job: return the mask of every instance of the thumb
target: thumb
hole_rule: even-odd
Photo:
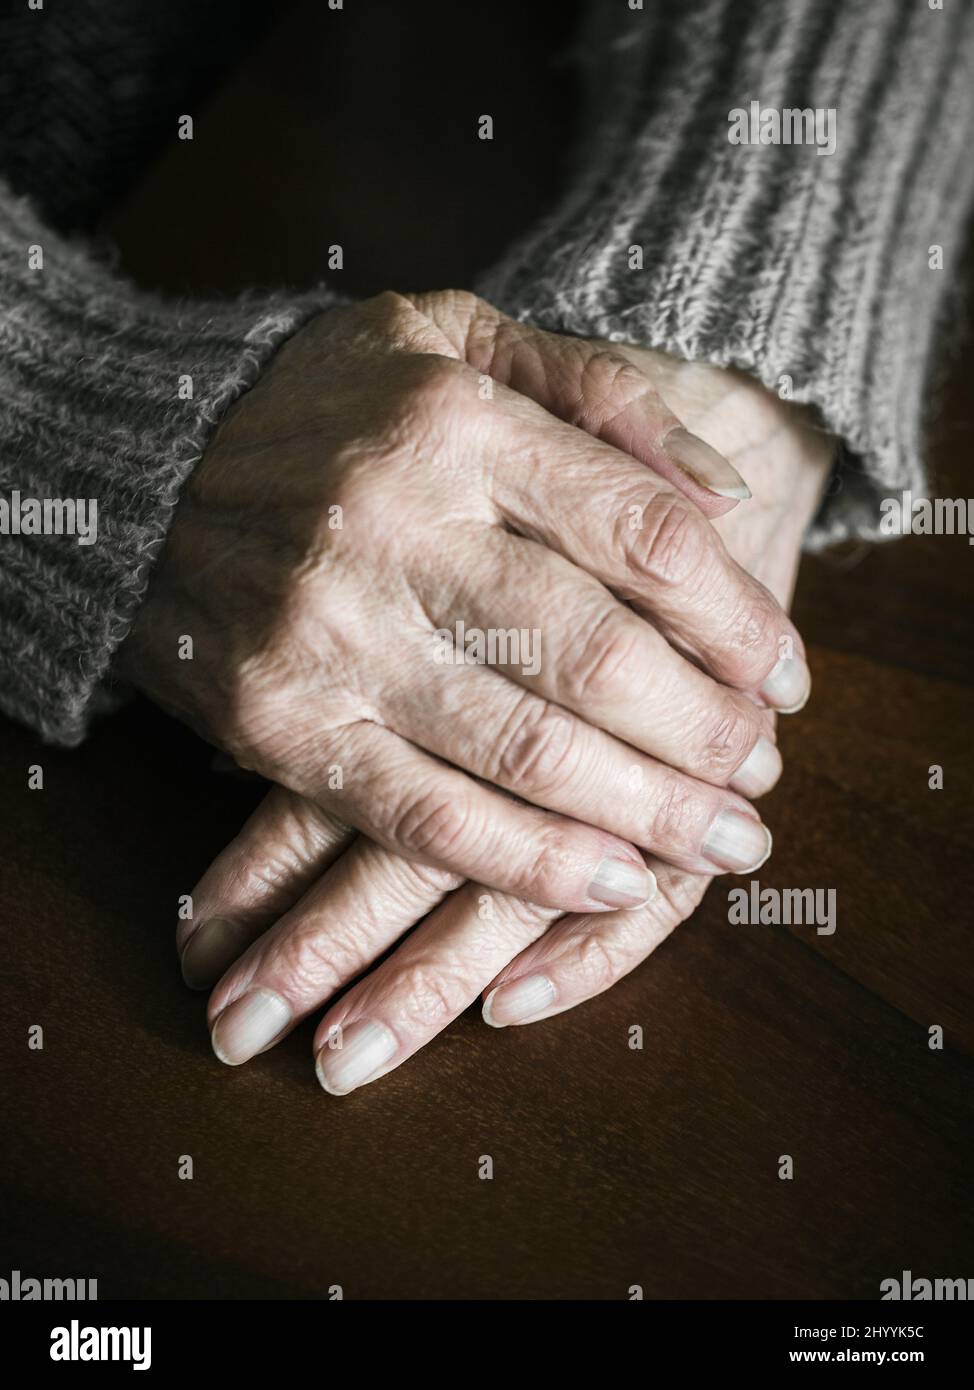
[[[683,493],[710,519],[725,514],[752,495],[743,479],[730,462],[698,436],[686,429],[646,375],[629,359],[609,344],[549,333],[507,319],[497,333],[491,375],[564,420],[641,461]]]
[[[720,453],[684,427],[644,372],[611,344],[547,332],[513,320],[474,295],[416,297],[454,347],[470,365],[540,405],[550,413],[640,460],[689,498],[710,519],[724,514],[752,495],[742,477]]]

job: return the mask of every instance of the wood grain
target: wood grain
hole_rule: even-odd
[[[724,881],[649,962],[599,1000],[539,1026],[492,1032],[472,1010],[399,1072],[341,1101],[326,1096],[313,1080],[309,1024],[264,1058],[232,1072],[210,1055],[201,1000],[182,988],[173,945],[176,903],[256,802],[256,788],[212,771],[209,749],[141,702],[100,726],[79,752],[43,750],[29,733],[5,723],[0,737],[3,1129],[0,1270],[99,1278],[102,1297],[321,1297],[338,1282],[348,1298],[624,1298],[635,1283],[650,1297],[878,1297],[879,1280],[905,1269],[940,1277],[974,1275],[969,1179],[974,1139],[970,948],[974,853],[971,800],[972,550],[963,538],[916,538],[857,556],[805,561],[795,615],[810,648],[815,697],[781,732],[787,774],[765,808],[777,845],[761,884],[837,889],[838,931],[828,938],[807,927],[730,926]],[[934,457],[946,495],[969,491],[971,362],[958,362]],[[155,280],[219,280],[221,211],[198,174],[202,234],[171,263],[158,253]],[[152,217],[176,175],[164,163],[119,218],[127,255],[151,281],[151,248],[162,240]],[[218,101],[194,159],[225,155],[248,91],[247,72]],[[429,231],[413,267],[425,271],[437,236],[467,249],[471,274],[485,247],[459,222]],[[482,180],[446,149],[455,205],[482,210]],[[239,231],[230,275],[260,278],[268,263]],[[294,29],[253,60],[266,74],[298,41]],[[300,126],[315,85],[306,81],[288,94],[287,118]],[[394,274],[392,241],[373,248],[370,275]],[[27,767],[44,765],[44,792],[27,791]],[[27,1050],[27,1028],[44,1026],[44,1051]],[[944,1026],[944,1050],[928,1048],[929,1025]],[[779,1155],[794,1157],[794,1180],[778,1179]],[[928,789],[930,765],[944,766],[944,790]],[[478,1159],[493,1156],[494,1181],[478,1180]],[[630,1025],[644,1027],[644,1050],[628,1049]],[[194,1157],[194,1180],[177,1179],[182,1154]],[[260,186],[260,150],[249,173]]]

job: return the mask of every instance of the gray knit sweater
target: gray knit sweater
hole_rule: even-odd
[[[552,329],[640,342],[694,359],[737,366],[814,407],[844,443],[843,458],[810,543],[876,533],[880,497],[924,482],[921,432],[932,348],[945,292],[956,287],[962,225],[974,188],[974,162],[967,151],[974,112],[974,17],[968,0],[945,0],[942,12],[922,0],[643,0],[644,8],[593,0],[579,54],[585,77],[586,133],[564,201],[477,288],[510,313]],[[174,0],[163,7],[74,0],[70,21],[0,0],[0,176],[0,320],[0,708],[63,745],[78,743],[109,687],[112,658],[135,616],[184,483],[230,402],[252,384],[279,343],[337,298],[330,290],[256,295],[229,304],[169,303],[126,284],[81,243],[60,234],[90,224],[106,185],[90,161],[118,171],[148,153],[140,132],[182,108],[185,92],[158,99],[173,70],[173,34],[187,50],[198,4]],[[96,499],[97,541],[86,546],[61,536],[15,533],[25,499]],[[809,144],[732,144],[733,120],[772,139],[783,108],[822,109]]]

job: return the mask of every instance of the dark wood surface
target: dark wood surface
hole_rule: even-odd
[[[337,1283],[348,1297],[624,1298],[635,1283],[650,1297],[878,1297],[880,1280],[908,1269],[933,1278],[974,1275],[971,953],[974,829],[972,822],[972,550],[964,538],[918,538],[851,557],[805,560],[795,614],[809,645],[816,690],[810,706],[780,730],[787,775],[764,805],[776,842],[762,885],[837,889],[838,930],[728,925],[725,879],[648,963],[597,1001],[538,1026],[492,1032],[473,1009],[417,1057],[376,1085],[339,1100],[323,1094],[312,1075],[309,1023],[270,1054],[232,1071],[210,1054],[202,999],[182,988],[173,945],[176,903],[256,802],[257,788],[213,770],[210,750],[142,702],[100,726],[80,751],[54,752],[11,723],[0,726],[3,1130],[0,1271],[98,1278],[101,1297],[323,1297]],[[970,493],[971,365],[960,361],[942,411],[935,458],[945,496]],[[161,192],[153,182],[121,219],[136,229]],[[44,791],[27,790],[27,768],[43,764]],[[44,1026],[44,1051],[27,1049],[28,1027]],[[928,1027],[944,1027],[944,1050],[928,1048]],[[943,790],[928,789],[930,765],[944,766]],[[194,1180],[178,1179],[180,1155],[193,1156]],[[793,1156],[794,1180],[778,1179],[781,1154]],[[628,1049],[631,1025],[644,1027],[644,1050]],[[478,1179],[478,1159],[493,1156],[494,1180]]]

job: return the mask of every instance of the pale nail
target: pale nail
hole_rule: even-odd
[[[391,1059],[398,1049],[399,1043],[395,1036],[384,1024],[363,1018],[353,1023],[336,1035],[340,1045],[332,1046],[326,1043],[320,1050],[316,1059],[316,1073],[322,1087],[332,1095],[344,1095],[369,1081]]]
[[[603,859],[589,887],[589,895],[594,900],[612,908],[634,908],[642,905],[651,899],[657,891],[657,882],[651,871],[634,862],[615,859]]]
[[[247,943],[248,931],[242,924],[221,918],[213,918],[199,926],[185,947],[181,959],[181,967],[184,981],[191,989],[200,990],[211,988],[239,956]]]
[[[811,678],[808,666],[802,658],[798,656],[781,658],[760,688],[760,694],[781,713],[794,713],[801,709],[809,698],[811,687]]]
[[[268,989],[256,989],[239,997],[221,1013],[214,1024],[211,1036],[212,1047],[218,1059],[230,1066],[240,1065],[267,1047],[290,1023],[292,1015],[290,1007],[282,997]]]
[[[783,767],[781,756],[775,744],[764,736],[760,736],[748,756],[735,773],[729,784],[732,789],[749,798],[762,795],[773,787],[780,777]]]
[[[740,873],[750,872],[760,867],[770,856],[772,845],[771,835],[766,826],[756,818],[734,810],[725,810],[718,815],[712,823],[702,850],[703,855],[722,870]]]
[[[663,442],[666,452],[683,472],[699,485],[721,497],[742,500],[751,498],[751,492],[741,476],[724,457],[701,439],[683,428],[673,429]]]
[[[534,974],[496,987],[488,996],[483,1005],[482,1015],[485,1022],[496,1028],[525,1022],[548,1009],[554,1003],[556,992],[553,983],[544,975]]]

